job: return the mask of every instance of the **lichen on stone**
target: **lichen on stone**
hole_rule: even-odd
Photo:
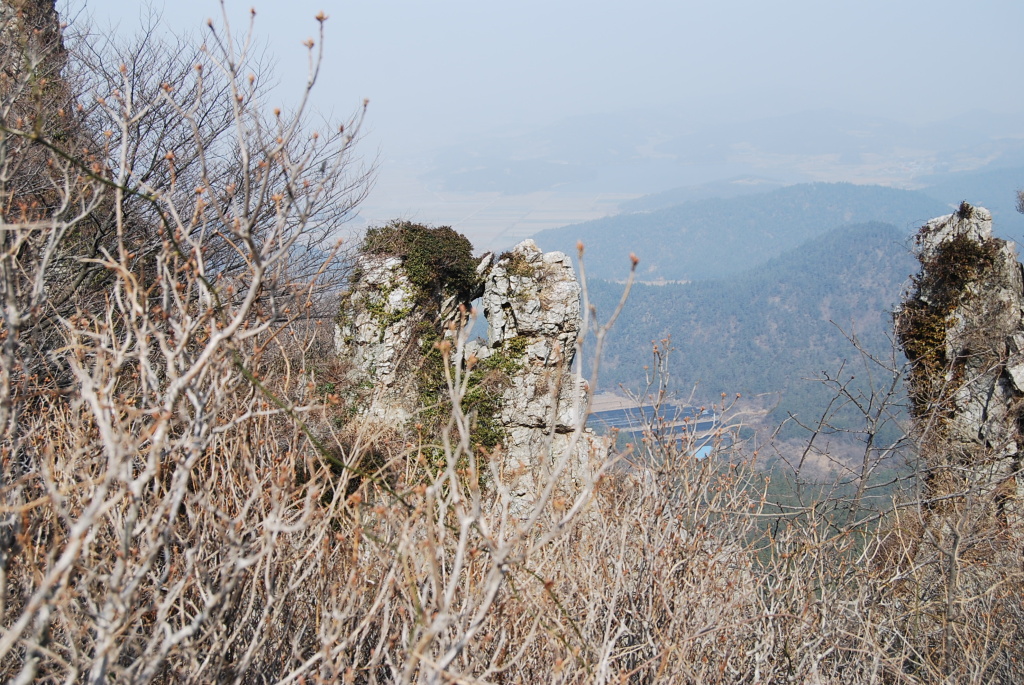
[[[460,408],[471,420],[469,440],[476,459],[494,457],[502,460],[499,468],[512,494],[517,511],[526,511],[536,490],[538,471],[547,467],[555,457],[572,452],[573,474],[581,474],[590,442],[572,437],[583,430],[586,388],[571,371],[580,329],[580,289],[570,259],[561,253],[544,253],[531,241],[524,241],[496,260],[473,258],[468,240],[448,228],[435,229],[405,222],[394,222],[385,227],[369,231],[356,258],[350,290],[343,299],[336,330],[337,353],[352,359],[353,380],[370,381],[371,392],[364,398],[364,413],[392,426],[402,425],[423,444],[440,444],[423,437],[438,434],[449,421],[451,407],[445,363],[458,364],[469,377]],[[454,354],[453,337],[475,298],[481,297],[488,324],[488,340],[467,343],[461,357]],[[444,456],[439,447],[425,447],[424,457],[440,469]]]
[[[917,233],[916,246],[921,272],[912,279],[911,289],[895,316],[895,333],[909,361],[908,392],[926,468],[927,486],[935,498],[946,498],[957,492],[986,492],[991,500],[1010,501],[995,492],[1020,491],[1020,451],[1022,443],[1024,389],[1017,379],[1024,380],[1024,363],[1024,281],[1013,245],[992,236],[991,213],[965,203],[953,214],[931,220]]]

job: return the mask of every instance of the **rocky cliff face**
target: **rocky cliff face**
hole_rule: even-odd
[[[360,391],[359,404],[368,418],[389,424],[399,425],[409,421],[416,408],[416,388],[413,375],[409,373],[410,366],[416,363],[416,338],[415,293],[399,257],[364,256],[358,266],[358,276],[345,302],[335,329],[335,345],[337,353],[352,364],[349,381]]]
[[[583,429],[586,391],[571,369],[580,330],[580,289],[570,259],[561,252],[543,253],[532,240],[526,240],[501,257],[486,274],[483,298],[484,314],[488,322],[488,342],[476,355],[485,356],[514,346],[523,350],[519,371],[511,376],[511,385],[503,392],[500,421],[508,436],[503,444],[508,486],[520,509],[525,513],[534,493],[538,490],[537,475],[554,465],[560,456],[572,453],[570,468],[577,479],[586,461],[589,439],[581,440],[577,429]]]
[[[32,128],[51,136],[59,134],[65,137],[74,126],[58,110],[66,109],[72,98],[68,84],[63,79],[61,73],[67,62],[67,55],[63,44],[61,23],[55,8],[55,0],[0,0],[0,61],[5,66],[0,72],[0,94],[11,108],[5,115],[10,125],[27,129]]]
[[[912,291],[896,315],[896,333],[911,363],[909,386],[912,406],[928,470],[927,483],[933,498],[965,492],[994,504],[1000,516],[1016,518],[1023,492],[1020,473],[1024,408],[1024,281],[1014,246],[992,236],[992,220],[989,211],[963,204],[956,213],[929,221],[917,235],[917,255],[922,267]]]
[[[0,134],[0,144],[4,149],[4,201],[0,207],[0,214],[8,224],[59,222],[69,207],[93,205],[89,218],[68,235],[50,259],[45,286],[49,303],[65,316],[75,311],[69,300],[82,291],[83,271],[102,272],[101,268],[87,260],[98,255],[100,247],[112,249],[99,226],[107,228],[104,214],[113,212],[110,201],[103,200],[99,209],[95,205],[98,188],[85,178],[86,165],[106,158],[85,124],[86,115],[78,113],[76,95],[63,75],[69,59],[63,43],[61,23],[53,0],[0,0],[0,107],[6,127],[32,135]],[[32,265],[50,237],[50,231],[38,231],[18,254],[26,273],[32,273]],[[82,167],[64,162],[69,157],[83,162]],[[36,137],[46,140],[46,145],[38,144]]]
[[[488,340],[469,342],[459,363],[467,369],[488,369],[488,376],[499,375],[491,384],[495,396],[474,411],[491,413],[475,420],[487,422],[498,439],[493,452],[501,461],[499,469],[513,499],[513,510],[525,516],[539,486],[537,477],[544,469],[561,468],[572,478],[581,479],[594,441],[583,430],[586,390],[571,371],[580,329],[580,289],[570,259],[561,253],[544,253],[529,239],[495,260],[488,256],[476,269],[476,287],[467,290],[467,299],[482,294],[483,311],[488,323]],[[422,408],[424,374],[419,373],[431,346],[428,336],[451,337],[459,306],[467,312],[472,302],[455,302],[451,298],[430,307],[419,306],[405,265],[399,256],[363,255],[358,260],[350,294],[346,297],[336,330],[336,352],[352,363],[350,380],[366,390],[359,400],[362,417],[394,427],[410,424]]]
[[[0,40],[5,48],[16,54],[23,55],[25,59],[36,62],[45,61],[51,75],[57,75],[64,62],[64,51],[61,39],[61,28],[59,18],[55,8],[56,0],[3,0],[0,4]]]

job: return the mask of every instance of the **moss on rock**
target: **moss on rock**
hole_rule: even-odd
[[[393,221],[382,227],[370,228],[367,232],[361,247],[363,254],[400,257],[405,273],[416,290],[415,297],[417,304],[423,306],[432,302],[439,303],[444,299],[453,295],[462,300],[471,300],[477,284],[475,271],[476,261],[472,252],[472,245],[467,238],[450,227],[431,227],[406,221]]]
[[[896,333],[908,359],[912,362],[909,387],[913,413],[919,417],[937,409],[941,418],[952,409],[948,405],[949,389],[960,385],[961,365],[947,358],[947,337],[958,309],[967,305],[983,290],[996,285],[992,280],[1002,241],[994,238],[979,238],[960,232],[937,245],[935,249],[921,252],[918,257],[922,271],[912,279],[913,291],[897,315]],[[974,209],[964,202],[954,217],[966,221],[973,217]],[[919,244],[925,237],[926,227],[918,237]]]

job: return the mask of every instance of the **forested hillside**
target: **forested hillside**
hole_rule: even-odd
[[[754,176],[739,176],[730,179],[680,187],[646,195],[620,203],[618,207],[621,213],[650,212],[694,201],[731,198],[745,195],[762,194],[790,185],[766,178]]]
[[[821,408],[826,391],[820,384],[804,380],[839,368],[844,359],[855,358],[858,354],[843,332],[854,334],[867,349],[883,355],[892,348],[886,333],[891,329],[890,313],[914,267],[903,230],[890,224],[868,223],[837,228],[746,272],[725,278],[688,284],[635,285],[627,307],[610,335],[603,366],[602,387],[638,387],[653,342],[670,336],[675,350],[672,365],[678,390],[684,393],[697,384],[700,397],[713,397],[720,393],[784,393],[777,415],[790,411],[805,415]],[[622,291],[623,284],[595,279],[589,283],[590,297],[600,311],[609,312]]]
[[[539,232],[535,237],[541,248],[575,254],[577,241],[582,240],[586,247],[586,266],[589,276],[615,280],[623,277],[628,267],[628,254],[635,253],[641,260],[638,273],[641,280],[699,280],[732,277],[844,224],[884,221],[897,227],[905,235],[930,218],[952,211],[945,204],[921,193],[877,186],[815,183],[790,186],[767,193],[723,199],[700,200],[645,213],[622,214],[580,224]]]

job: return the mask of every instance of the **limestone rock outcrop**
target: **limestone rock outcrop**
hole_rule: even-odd
[[[584,478],[590,452],[597,442],[583,429],[587,387],[571,371],[581,327],[580,288],[570,259],[560,252],[544,253],[529,239],[494,260],[489,254],[474,270],[474,287],[457,290],[462,296],[435,297],[425,306],[400,255],[360,254],[349,292],[344,299],[335,332],[336,351],[351,364],[348,381],[362,390],[356,401],[361,418],[394,429],[407,428],[420,410],[427,374],[420,373],[434,342],[454,335],[452,324],[480,295],[488,325],[487,341],[469,341],[459,364],[502,376],[489,387],[498,396],[471,411],[487,411],[494,415],[476,417],[491,427],[489,436],[501,436],[493,445],[503,483],[508,487],[515,513],[525,515],[541,485],[543,473],[557,467],[570,480]]]
[[[358,403],[369,417],[384,424],[401,425],[414,415],[417,395],[414,379],[406,372],[417,350],[414,288],[405,272],[400,258],[365,255],[360,258],[351,289],[345,296],[335,331],[335,348],[340,357],[352,363],[348,381],[360,392]]]
[[[62,37],[62,27],[55,0],[0,0],[0,59],[4,66],[3,76],[0,80],[0,94],[9,110],[4,113],[7,124],[29,130],[34,129],[52,140],[61,142],[80,133],[78,122],[67,117],[66,112],[71,112],[74,99],[70,87],[62,75],[68,60]],[[32,184],[30,179],[22,185],[34,188],[40,184]],[[38,170],[31,167],[25,175],[34,175]],[[23,186],[16,186],[16,191],[23,192]]]
[[[0,46],[11,55],[37,62],[41,59],[44,63],[41,72],[45,76],[59,78],[59,73],[65,62],[65,56],[60,19],[56,10],[56,0],[1,0],[0,5]]]
[[[504,450],[508,484],[514,498],[525,509],[538,488],[537,476],[563,454],[573,453],[568,466],[576,477],[586,463],[590,441],[574,431],[582,427],[586,390],[571,370],[581,325],[580,308],[580,288],[570,259],[561,252],[543,253],[532,240],[526,240],[498,259],[487,275],[484,287],[483,306],[488,325],[487,346],[475,354],[483,356],[512,347],[523,350],[520,371],[512,375],[510,386],[503,393],[501,420],[507,434]]]
[[[963,203],[956,213],[931,220],[921,229],[916,239],[921,271],[914,281],[914,288],[896,314],[896,334],[911,363],[909,382],[910,397],[927,468],[927,483],[933,498],[967,491],[996,505],[1001,515],[1016,517],[1024,490],[1020,472],[1024,435],[1024,280],[1014,245],[992,236],[992,216],[987,210]]]

